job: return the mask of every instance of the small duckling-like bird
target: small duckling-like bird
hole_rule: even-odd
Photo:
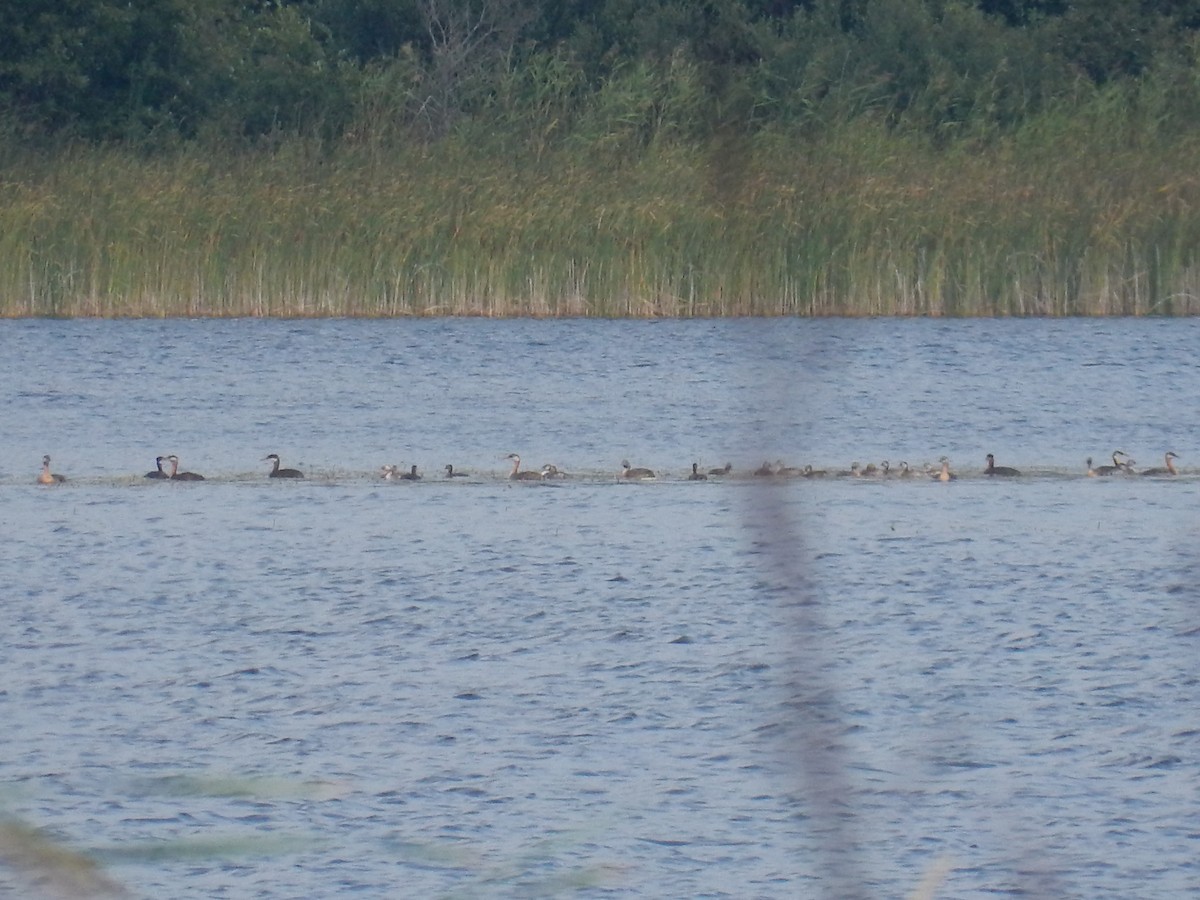
[[[1178,473],[1173,461],[1180,457],[1172,451],[1168,451],[1165,455],[1164,459],[1165,463],[1164,467],[1156,467],[1144,470],[1140,474],[1143,476],[1176,476]]]
[[[726,463],[725,466],[717,468],[711,468],[707,474],[713,476],[727,475],[731,473],[732,469],[732,463]]]
[[[698,471],[698,463],[692,463],[692,470],[688,478],[689,481],[694,481],[707,480],[707,475]]]
[[[193,481],[205,480],[204,476],[197,473],[188,471],[178,472],[179,460],[177,456],[173,454],[165,458],[172,464],[172,470],[170,476],[170,480]]]
[[[273,468],[267,477],[274,478],[304,479],[303,472],[293,468],[280,468],[280,458],[277,453],[272,453],[264,457],[262,461],[273,460]]]
[[[542,474],[536,471],[520,470],[521,457],[515,453],[509,453],[506,458],[513,460],[513,467],[508,477],[510,480],[525,481],[538,481],[542,480]]]
[[[947,482],[957,478],[950,470],[948,457],[942,456],[939,460],[941,464],[941,469],[933,476],[936,481]]]
[[[993,453],[988,453],[986,457],[987,466],[983,474],[990,476],[1020,476],[1020,471],[1014,468],[1005,466],[996,467]]]
[[[654,471],[648,468],[640,467],[632,467],[627,460],[622,460],[622,477],[627,480],[647,480],[656,478]]]
[[[158,455],[155,459],[156,465],[156,469],[146,473],[144,477],[148,479],[159,479],[168,480],[169,476],[163,469],[163,465],[164,457]]]
[[[445,478],[462,478],[469,477],[467,472],[455,471],[452,464],[446,464],[445,469]]]
[[[66,476],[59,474],[50,472],[50,459],[49,455],[44,455],[42,463],[42,470],[39,474],[37,480],[39,484],[56,484],[66,482]]]

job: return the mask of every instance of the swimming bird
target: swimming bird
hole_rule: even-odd
[[[987,466],[983,474],[991,476],[1017,476],[1021,473],[1015,468],[1003,466],[997,467],[994,462],[994,454],[988,453],[986,457]]]
[[[196,473],[187,471],[181,472],[178,471],[179,461],[178,457],[173,454],[165,458],[172,464],[172,470],[170,476],[170,480],[195,481],[205,480],[204,476]]]
[[[273,460],[273,467],[268,477],[273,478],[280,478],[303,479],[304,476],[302,472],[293,468],[280,468],[280,457],[276,453],[272,453],[264,457],[262,461]]]
[[[878,468],[873,463],[869,463],[862,469],[860,474],[864,477],[873,477],[879,474]]]
[[[382,466],[380,471],[381,473],[380,477],[386,480],[397,480],[400,474],[398,467],[392,464],[387,464]]]
[[[698,471],[698,463],[692,463],[692,469],[691,474],[688,476],[688,480],[692,481],[707,480],[707,475],[703,474]]]
[[[469,477],[468,473],[455,471],[452,464],[446,464],[445,469],[445,478],[462,478]]]
[[[657,478],[654,471],[648,468],[640,467],[632,467],[627,460],[622,460],[622,478],[629,480],[645,480]]]
[[[1093,458],[1089,456],[1086,460],[1087,469],[1086,474],[1089,477],[1098,477],[1098,473],[1093,467]]]
[[[754,471],[754,476],[766,477],[773,476],[775,472],[772,466],[769,462],[765,461],[759,468]]]
[[[1174,476],[1178,474],[1173,461],[1180,457],[1172,451],[1168,451],[1165,455],[1164,459],[1165,463],[1165,467],[1157,467],[1144,470],[1140,473],[1143,476]]]
[[[905,478],[911,477],[913,473],[910,468],[908,463],[905,461],[900,461],[896,477]]]
[[[1133,461],[1123,451],[1115,450],[1112,455],[1112,465],[1104,465],[1092,469],[1089,457],[1089,473],[1098,476],[1109,476],[1115,474],[1131,473]],[[1119,460],[1118,457],[1124,457],[1126,461]]]
[[[542,478],[547,480],[558,479],[566,479],[567,473],[563,472],[554,464],[547,463],[543,465],[540,473]]]
[[[400,480],[414,481],[422,479],[422,476],[417,473],[417,464],[412,464],[409,472],[403,473],[399,476]]]
[[[819,477],[823,477],[827,475],[827,470],[814,470],[811,464],[807,464],[804,468],[802,475],[807,478]]]
[[[732,469],[732,463],[726,463],[724,467],[710,469],[707,474],[713,476],[726,475],[730,473]]]
[[[542,480],[542,474],[536,471],[520,470],[520,464],[521,460],[519,455],[515,453],[509,453],[506,458],[513,460],[513,467],[508,477],[510,480],[527,481],[538,481]]]
[[[792,477],[799,476],[803,474],[802,470],[796,467],[786,466],[782,460],[777,460],[775,466],[773,474],[777,476],[786,477]]]
[[[145,474],[144,478],[153,479],[169,479],[168,473],[164,472],[162,465],[165,458],[161,456],[157,456],[155,460],[156,464],[156,469]]]
[[[65,482],[67,478],[63,475],[50,472],[50,459],[49,455],[44,455],[42,463],[42,470],[37,479],[38,483],[45,484],[55,484]]]
[[[950,470],[948,458],[944,456],[939,459],[941,464],[941,468],[939,472],[933,476],[935,480],[946,482],[957,478]]]

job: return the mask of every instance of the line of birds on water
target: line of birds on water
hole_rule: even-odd
[[[922,477],[944,482],[957,479],[948,458],[939,457],[939,467],[928,464],[918,471],[902,460],[894,469],[886,459],[877,466],[873,463],[862,466],[856,460],[847,470],[815,470],[811,464],[802,468],[787,466],[781,460],[775,463],[765,462],[751,473],[754,477],[777,478],[801,477],[806,478],[837,477],[878,479]],[[1179,474],[1174,461],[1180,458],[1174,451],[1166,451],[1163,466],[1135,470],[1136,461],[1123,451],[1114,450],[1111,465],[1094,466],[1092,456],[1086,459],[1086,476],[1091,477],[1130,475],[1171,477]],[[506,478],[512,481],[544,483],[568,478],[567,473],[559,470],[554,464],[546,463],[538,470],[522,469],[520,455],[511,452],[504,458],[511,461],[511,470]],[[189,471],[179,471],[179,456],[173,454],[155,457],[156,468],[143,476],[150,480],[205,481],[204,475]],[[406,471],[396,465],[388,464],[381,467],[380,477],[389,481],[423,481],[415,463]],[[631,466],[628,460],[623,460],[618,478],[627,481],[651,481],[659,477],[651,468]],[[732,463],[702,472],[695,461],[685,480],[700,481],[733,475]],[[294,468],[281,468],[280,455],[271,452],[261,460],[273,462],[268,478],[303,479],[304,473]],[[993,453],[987,453],[983,476],[1014,477],[1022,475],[1021,470],[1008,466],[996,466]],[[37,482],[43,484],[60,484],[67,480],[66,476],[51,471],[51,457],[45,454]],[[469,477],[468,473],[455,469],[452,463],[444,466],[444,477],[448,479]],[[163,468],[167,462],[170,466],[169,472]]]

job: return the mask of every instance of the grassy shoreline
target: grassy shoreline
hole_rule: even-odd
[[[1162,134],[1131,116],[1094,116],[1085,110],[1065,119],[1048,118],[1004,140],[939,149],[866,120],[842,124],[815,138],[777,132],[706,145],[660,143],[625,154],[610,148],[514,148],[470,136],[451,137],[431,147],[326,146],[297,139],[266,152],[211,151],[196,146],[149,158],[121,148],[75,146],[44,155],[10,145],[0,150],[0,317],[347,316],[1026,316],[1193,315],[1200,312],[1200,179],[1194,175],[1200,131]]]

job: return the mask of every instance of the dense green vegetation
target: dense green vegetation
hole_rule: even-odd
[[[1200,311],[1200,175],[1200,0],[290,0],[0,0],[0,315],[280,315],[1189,314]]]

